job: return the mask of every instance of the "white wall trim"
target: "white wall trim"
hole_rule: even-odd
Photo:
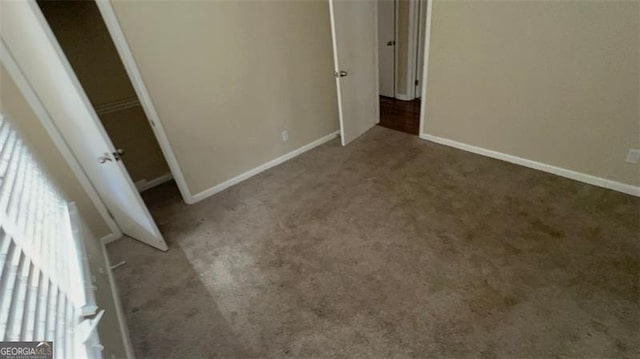
[[[432,23],[433,1],[435,0],[426,0],[427,3],[426,25],[423,66],[423,76],[421,86],[422,86],[421,95],[421,103],[420,116],[419,133],[422,134],[425,132],[426,115],[427,105],[427,96],[428,74],[431,34]]]
[[[395,98],[399,100],[405,101],[409,101],[413,100],[413,98],[409,98],[411,97],[405,94],[397,93],[396,94]]]
[[[142,192],[149,189],[160,185],[169,181],[173,179],[171,172],[167,172],[167,173],[150,180],[143,179],[135,182],[135,184],[139,192]]]
[[[151,127],[172,173],[183,198],[186,203],[194,203],[193,197],[189,189],[185,178],[174,153],[162,124],[157,113],[143,80],[130,48],[123,33],[112,6],[109,0],[96,0],[96,3],[121,59],[145,113],[150,121]]]
[[[122,308],[122,306],[111,268],[111,263],[109,259],[106,247],[106,243],[109,243],[113,241],[106,236],[100,240],[100,246],[103,255],[105,266],[106,266],[105,271],[107,274],[108,280],[116,310],[116,315],[120,329],[127,359],[135,359],[135,356],[130,338],[129,330],[126,321]]]
[[[112,236],[121,236],[122,232],[116,223],[109,215],[106,207],[81,166],[73,154],[54,123],[38,96],[33,89],[8,48],[2,39],[0,39],[0,60],[38,118],[48,134],[86,193],[111,232]]]
[[[422,133],[419,137],[425,140],[459,149],[492,158],[534,169],[553,174],[596,186],[624,193],[638,197],[640,197],[640,186],[635,186],[571,170],[539,162],[495,151],[483,148],[428,134]]]
[[[267,162],[217,185],[198,193],[193,196],[194,201],[190,203],[195,203],[222,191],[230,187],[254,176],[262,172],[289,160],[299,155],[338,137],[340,131],[336,131],[290,152]]]

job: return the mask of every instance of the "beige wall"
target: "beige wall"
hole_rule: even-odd
[[[640,185],[638,166],[624,162],[628,148],[640,148],[639,65],[639,2],[588,1],[455,1],[434,1],[433,7],[427,96],[426,133],[469,144],[632,185]]]
[[[92,232],[100,238],[111,233],[104,221],[57,148],[29,105],[24,98],[15,84],[2,65],[0,65],[0,110],[6,114],[20,133],[33,152],[61,190],[66,194],[68,199],[75,202]]]
[[[136,98],[136,95],[102,18],[94,1],[41,1],[39,4],[48,22],[91,102],[94,106],[107,105],[123,99]],[[134,182],[145,179],[151,180],[170,172],[168,167],[143,110],[140,106],[103,114],[98,114],[115,147],[126,150],[123,161]]]
[[[328,4],[326,0],[311,1],[172,1],[168,2],[112,1],[113,7],[127,39],[192,194],[202,191],[328,134],[338,129],[337,106],[332,61],[332,52]],[[281,142],[280,133],[286,129],[289,134],[288,142]]]

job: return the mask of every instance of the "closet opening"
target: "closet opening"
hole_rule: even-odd
[[[98,8],[94,0],[80,1],[52,1],[41,0],[36,1],[87,96],[108,136],[111,140],[137,189],[141,192],[172,180],[172,175],[145,113]]]

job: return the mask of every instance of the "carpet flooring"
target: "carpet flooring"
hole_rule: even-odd
[[[377,126],[344,149],[337,139],[192,206],[184,205],[174,184],[163,185],[143,194],[171,248],[165,254],[126,237],[108,246],[112,262],[128,262],[114,270],[137,358],[636,358],[640,355],[638,249],[640,202],[637,198],[428,142],[416,137]]]

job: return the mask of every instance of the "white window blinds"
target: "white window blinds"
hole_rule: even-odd
[[[86,267],[83,263],[83,247],[74,236],[71,225],[68,202],[48,178],[7,118],[0,113],[0,341],[53,341],[55,358],[81,358],[94,355],[95,335],[92,339],[86,328],[93,327],[84,317],[94,310],[86,306],[92,302],[92,292],[87,290]]]

